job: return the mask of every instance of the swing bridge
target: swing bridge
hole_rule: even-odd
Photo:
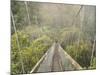
[[[66,71],[77,70],[81,70],[82,68],[70,55],[66,52],[65,51],[61,46],[59,43],[55,42],[52,44],[52,45],[47,51],[40,59],[32,69],[31,68],[30,74],[34,73],[38,73],[51,72],[57,72]],[[13,15],[12,11],[11,10],[11,15],[13,23],[13,25],[16,35],[18,47],[19,49],[18,48],[20,55],[20,60],[23,72],[24,72],[24,67],[20,51],[21,50],[20,47],[18,39],[17,31],[16,28]],[[83,6],[81,6],[75,17],[74,19],[73,17],[73,20],[72,25],[73,25],[76,18],[80,12],[82,10]],[[28,15],[29,25],[31,24],[30,21],[28,9],[27,2],[25,2],[27,14],[28,14],[27,17]],[[80,27],[81,27],[80,30],[82,27],[82,23]],[[80,35],[79,33],[79,37],[80,39]]]

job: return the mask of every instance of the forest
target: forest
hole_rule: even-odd
[[[45,3],[26,1],[28,2],[20,1],[14,1],[12,0],[11,3],[11,74],[13,75],[25,73],[30,73],[31,70],[40,59],[51,46],[54,42],[59,42],[60,44],[67,53],[71,55],[71,57],[81,65],[84,70],[92,69],[96,69],[96,6],[88,5],[69,4],[57,3]]]

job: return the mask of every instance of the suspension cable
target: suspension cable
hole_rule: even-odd
[[[93,59],[94,55],[95,49],[96,40],[94,38],[93,45],[91,54],[91,58],[90,63],[92,63],[91,65],[93,65]]]
[[[79,45],[81,35],[82,29],[83,24],[84,14],[81,15],[83,15],[81,18],[80,23],[81,21],[80,25],[80,29],[78,41],[78,47]],[[82,6],[80,11],[81,11],[83,6]],[[82,12],[84,13],[84,11]]]
[[[76,18],[79,14],[83,7],[83,5],[81,5],[81,7],[79,9],[72,22],[72,27],[74,23]]]
[[[27,11],[27,15],[29,23],[30,26],[31,24],[30,17],[28,7],[26,0],[24,3],[25,3],[26,11]]]
[[[75,15],[74,19],[73,17],[72,26],[73,30],[75,27],[75,25],[74,24],[77,17],[80,13],[83,7],[83,5],[81,5],[79,9]],[[79,39],[80,37],[80,32],[79,34]],[[78,41],[79,43],[79,40]]]
[[[22,72],[24,73],[25,72],[23,62],[23,60],[21,56],[21,50],[19,42],[18,36],[15,24],[14,17],[12,12],[11,10],[11,14],[13,25],[15,31],[16,39],[18,47],[20,57],[20,61],[22,68]]]
[[[77,17],[80,13],[83,7],[83,6],[82,4],[75,16],[72,22],[73,30],[75,26],[74,25],[75,21]],[[80,31],[79,34],[79,39],[78,37],[79,41],[78,39],[78,44],[79,46],[80,35]],[[81,23],[80,30],[82,28],[82,24]]]

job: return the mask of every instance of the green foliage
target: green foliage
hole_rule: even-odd
[[[33,50],[34,56],[37,55],[35,56],[40,58],[44,53],[45,53],[48,48],[52,43],[52,40],[48,37],[45,35],[43,36],[42,36],[33,41],[32,42],[31,46]]]
[[[95,58],[94,56],[93,61],[91,61],[89,69],[90,68],[91,69],[95,69],[96,67],[96,56]]]
[[[17,40],[16,35],[17,34],[13,34],[12,36],[11,43],[12,41],[11,50],[11,62],[12,60],[11,65],[11,71],[13,75],[15,74],[22,73],[22,66],[20,60],[24,61],[23,62],[25,73],[29,73],[33,67],[34,65],[35,67],[35,65],[43,55],[49,47],[51,45],[52,41],[48,36],[44,35],[40,37],[38,37],[38,38],[34,40],[30,40],[29,37],[29,35],[21,31],[18,31],[17,33],[20,47],[20,51],[18,50],[18,48],[19,50],[18,45],[16,38]],[[21,54],[21,56],[20,56],[19,51]],[[20,58],[21,57],[22,57],[22,59]]]
[[[22,53],[23,52],[23,50],[25,47],[28,47],[31,44],[29,43],[28,35],[25,35],[24,33],[20,31],[17,32],[17,36],[16,36],[16,33],[12,35],[12,37],[11,37],[11,43],[12,45],[11,45],[11,61],[12,61],[12,64],[11,65],[12,74],[15,74],[15,73],[21,73],[22,70],[21,70],[21,62],[20,62],[20,57],[22,57],[22,56],[20,56],[20,53]],[[17,42],[17,36],[18,36],[18,42]],[[20,45],[20,47],[18,47],[18,44]],[[20,50],[19,50],[20,49]],[[19,52],[20,52],[20,53]]]
[[[81,41],[79,45],[78,44],[70,45],[66,47],[66,51],[79,63],[82,67],[84,67],[88,68],[90,66],[91,56],[91,44],[90,46],[89,42],[85,42]]]

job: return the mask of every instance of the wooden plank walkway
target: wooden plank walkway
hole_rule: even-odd
[[[69,55],[69,54],[63,50],[63,49],[60,45],[59,43],[55,43],[51,46],[50,50],[49,48],[48,50],[44,55],[35,66],[35,68],[34,66],[30,73],[37,73],[52,72],[59,72],[73,70],[79,70],[83,68]]]

